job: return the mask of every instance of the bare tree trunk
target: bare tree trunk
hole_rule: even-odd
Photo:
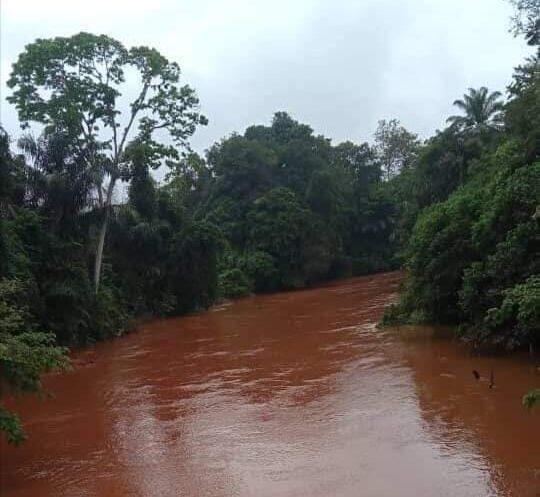
[[[96,252],[94,270],[94,285],[95,293],[97,294],[99,290],[103,257],[104,246],[110,215],[113,194],[116,178],[111,177],[111,179],[107,191],[107,195],[105,201],[103,219],[99,234]]]

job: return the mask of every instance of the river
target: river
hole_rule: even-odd
[[[49,395],[42,399],[21,397],[15,405],[24,419],[29,438],[19,449],[1,444],[0,493],[1,497],[174,496],[439,497],[475,497],[494,496],[537,497],[540,493],[540,408],[530,412],[521,407],[521,397],[528,389],[540,386],[540,371],[525,357],[474,357],[467,348],[424,327],[378,330],[375,326],[385,307],[396,295],[400,274],[393,273],[347,280],[316,289],[244,298],[198,314],[144,324],[138,332],[75,354],[71,372],[47,376],[45,387]],[[488,388],[492,369],[496,386]],[[480,372],[479,381],[472,375],[473,370]]]

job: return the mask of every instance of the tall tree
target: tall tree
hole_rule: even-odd
[[[450,116],[446,121],[453,126],[463,129],[490,128],[495,128],[500,125],[502,118],[503,103],[500,100],[502,95],[499,91],[491,92],[485,86],[478,89],[469,88],[468,93],[463,95],[463,99],[457,99],[452,104],[463,111],[465,115],[458,115]]]
[[[420,144],[417,135],[410,132],[400,124],[399,120],[393,119],[389,121],[383,120],[379,121],[377,129],[375,133],[375,148],[377,157],[381,164],[386,180],[390,179],[403,169],[410,165],[416,157],[418,150]]]
[[[179,155],[173,145],[182,148],[188,147],[188,140],[199,124],[207,124],[207,119],[198,112],[199,100],[191,86],[180,84],[180,66],[169,61],[155,49],[144,47],[125,48],[121,43],[107,36],[80,33],[70,37],[58,37],[51,39],[39,39],[27,46],[14,65],[7,85],[14,90],[7,100],[16,106],[23,129],[33,122],[43,124],[47,131],[61,132],[70,136],[79,156],[94,173],[97,203],[101,219],[95,254],[94,281],[96,293],[99,288],[104,245],[109,222],[115,186],[119,179],[130,179],[130,162],[125,153],[127,146],[134,138],[148,149],[149,165],[157,168],[164,158]],[[133,72],[138,76],[138,88],[127,112],[123,112],[119,100],[128,85],[126,77],[131,83]],[[171,145],[166,145],[155,137],[158,130],[167,131]]]

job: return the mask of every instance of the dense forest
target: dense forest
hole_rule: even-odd
[[[540,116],[539,27],[537,2],[517,2],[515,28],[537,52],[516,70],[506,98],[485,88],[471,89],[454,103],[459,115],[448,117],[448,126],[423,142],[396,120],[380,121],[371,143],[334,143],[284,112],[277,112],[269,125],[254,125],[215,144],[202,156],[189,149],[189,138],[208,121],[200,112],[196,92],[181,81],[180,67],[146,46],[128,49],[112,38],[83,33],[70,37],[34,41],[18,58],[7,85],[13,90],[7,99],[16,107],[23,129],[39,126],[39,136],[26,131],[18,138],[0,133],[0,375],[4,392],[37,391],[42,372],[68,366],[65,347],[90,344],[128,331],[137,317],[176,315],[206,308],[218,300],[261,292],[300,288],[335,278],[403,268],[407,269],[401,301],[387,312],[384,323],[438,322],[457,326],[462,337],[478,346],[487,343],[511,349],[527,348],[534,352],[540,345]],[[18,417],[0,405],[0,427],[14,443],[25,438]],[[118,104],[127,79],[138,76],[140,90],[127,108]],[[165,171],[165,181],[157,182],[152,170]]]

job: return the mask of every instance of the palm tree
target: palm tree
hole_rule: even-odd
[[[491,92],[485,87],[478,88],[480,89],[469,88],[468,94],[464,94],[463,99],[454,100],[453,105],[464,111],[465,115],[457,115],[451,116],[446,120],[454,127],[463,128],[477,128],[481,127],[496,128],[501,124],[502,116],[503,102],[500,101],[502,95],[499,91]]]
[[[95,173],[87,168],[85,160],[73,154],[69,138],[66,134],[59,132],[46,132],[36,139],[32,134],[25,134],[18,141],[18,146],[27,159],[26,175],[27,201],[47,213],[50,220],[55,222],[60,229],[60,222],[65,227],[77,222],[79,216],[91,206],[94,187],[95,183],[94,178]]]

